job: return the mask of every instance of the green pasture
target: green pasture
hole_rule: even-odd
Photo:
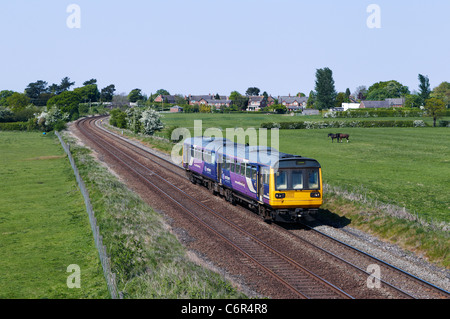
[[[280,151],[318,159],[322,166],[324,182],[384,203],[398,205],[423,218],[438,221],[450,222],[450,130],[446,128],[357,128],[301,130],[279,130]],[[245,129],[252,127],[259,129],[261,123],[307,120],[326,120],[319,116],[311,117],[256,114],[198,114],[164,114],[163,120],[168,127],[176,126],[189,128],[192,134],[195,120],[202,120],[203,130],[210,127],[224,129],[241,127]],[[334,143],[327,137],[328,133],[338,133],[350,133],[350,143]]]
[[[0,281],[0,298],[38,299],[43,298],[108,298],[109,296],[82,196],[78,188],[71,166],[57,138],[53,134],[45,135],[35,132],[0,132]],[[80,267],[80,288],[67,288],[67,277],[73,273],[67,273],[67,267],[73,263]]]

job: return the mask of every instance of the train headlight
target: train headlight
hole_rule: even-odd
[[[315,198],[320,198],[320,193],[318,192],[312,192],[311,194],[310,192],[310,197]]]
[[[279,199],[284,198],[285,198],[285,193],[276,193],[275,196],[275,198]]]

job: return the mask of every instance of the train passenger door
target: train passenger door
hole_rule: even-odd
[[[263,202],[264,186],[263,168],[260,166],[258,166],[258,198],[260,202]]]
[[[259,170],[258,189],[258,197],[260,202],[264,202],[264,196],[265,192],[267,193],[269,186],[269,169],[265,167],[259,166]]]

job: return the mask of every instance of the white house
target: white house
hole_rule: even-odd
[[[349,109],[356,109],[360,108],[360,103],[342,103],[342,106],[341,107],[345,110],[343,111],[347,111]]]

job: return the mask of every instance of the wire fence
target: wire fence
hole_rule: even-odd
[[[78,184],[84,199],[90,222],[91,228],[93,233],[96,246],[98,251],[104,274],[110,294],[112,299],[122,299],[122,295],[117,289],[116,278],[115,274],[111,270],[111,261],[107,254],[106,250],[106,246],[103,245],[103,239],[100,234],[99,229],[92,206],[90,200],[88,191],[81,177],[77,168],[74,160],[70,151],[70,146],[64,142],[62,138],[59,133],[55,131],[55,133],[58,137],[63,148],[67,154],[75,175]]]

